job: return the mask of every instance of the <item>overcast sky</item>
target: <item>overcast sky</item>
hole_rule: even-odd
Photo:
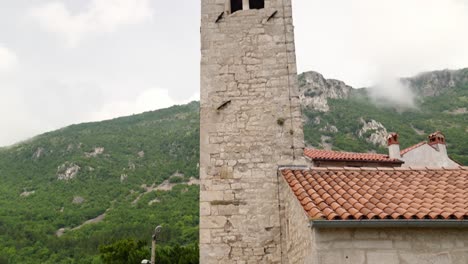
[[[200,1],[194,0],[171,1],[151,0],[0,0],[0,146],[5,146],[41,133],[76,123],[99,120],[148,111],[188,102],[199,98],[199,35]],[[296,31],[296,42],[299,71],[315,70],[330,78],[340,79],[355,87],[369,86],[397,76],[410,76],[422,71],[450,68],[454,69],[468,67],[468,0],[293,0]]]

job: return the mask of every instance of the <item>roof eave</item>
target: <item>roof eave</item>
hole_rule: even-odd
[[[338,162],[353,162],[360,163],[358,162],[367,163],[384,163],[397,164],[401,164],[405,163],[404,161],[400,160],[378,160],[380,161],[374,160],[354,160],[338,159],[334,159],[316,158],[308,158],[311,159],[313,161],[325,161],[334,162],[332,161]]]
[[[391,220],[387,220],[310,220],[310,227],[319,229],[354,228],[445,228],[464,229],[468,229],[468,220],[452,220],[438,219],[434,220],[430,219],[426,220]]]

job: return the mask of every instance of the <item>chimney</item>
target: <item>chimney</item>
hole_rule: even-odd
[[[389,150],[389,157],[393,159],[401,159],[400,148],[398,137],[399,137],[397,133],[390,133],[387,138],[387,142]]]
[[[440,131],[438,131],[433,133],[428,136],[429,140],[428,144],[434,148],[435,149],[439,151],[441,155],[448,156],[447,151],[445,137]]]

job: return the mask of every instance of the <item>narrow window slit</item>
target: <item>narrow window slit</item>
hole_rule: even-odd
[[[266,1],[262,0],[249,0],[249,3],[250,9],[263,9],[265,4],[264,2]]]
[[[243,0],[231,0],[231,4],[230,9],[231,9],[231,13],[234,13],[238,11],[243,10]]]

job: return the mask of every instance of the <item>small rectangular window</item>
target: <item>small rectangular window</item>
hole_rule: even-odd
[[[243,0],[231,0],[231,13],[233,13],[237,11],[239,11],[243,9]]]
[[[250,9],[263,9],[264,7],[264,0],[249,0]]]

